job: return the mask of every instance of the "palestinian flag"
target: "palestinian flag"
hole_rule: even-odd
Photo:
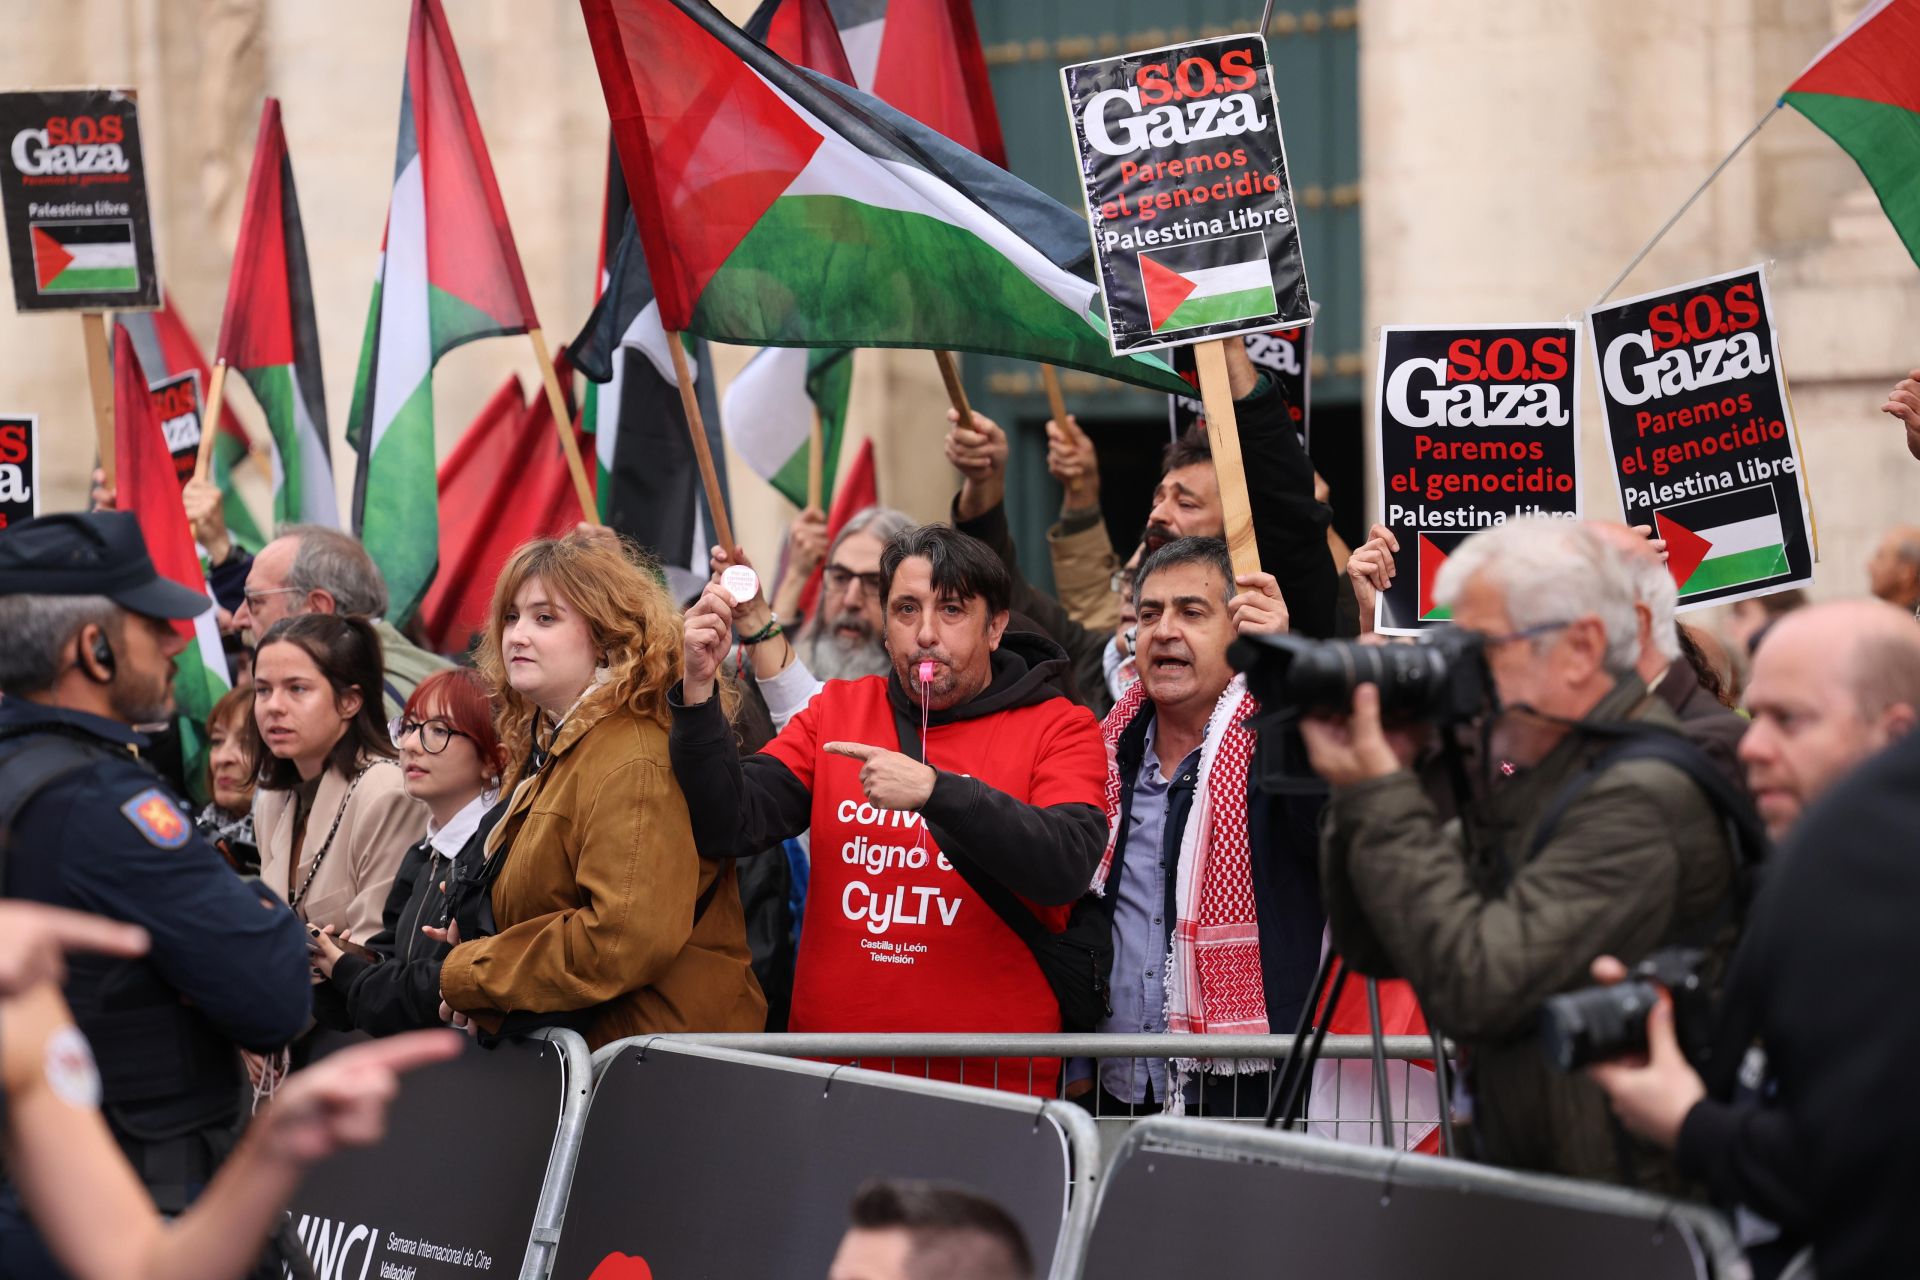
[[[1278,307],[1263,233],[1251,232],[1142,252],[1139,261],[1152,330],[1155,334],[1223,324],[1277,314]]]
[[[245,378],[265,414],[271,438],[275,524],[315,523],[338,528],[339,520],[308,265],[294,179],[276,98],[265,99],[216,355]]]
[[[37,290],[40,294],[134,292],[139,288],[132,221],[125,219],[30,222],[29,231]]]
[[[970,0],[829,0],[857,86],[1003,169],[1007,167],[1004,143]]]
[[[713,543],[712,525],[671,358],[644,252],[616,165],[609,175],[606,232],[618,245],[598,303],[567,351],[571,361],[592,383],[582,425],[594,435],[601,520],[650,550],[665,572],[678,599],[708,580],[708,549]],[[704,350],[697,350],[688,357],[718,479],[726,493],[725,451],[710,377],[703,377]]]
[[[158,574],[207,598],[207,608],[193,620],[172,623],[193,641],[175,660],[175,708],[188,727],[184,740],[191,776],[198,776],[197,756],[204,746],[200,733],[214,704],[229,686],[215,606],[180,497],[171,456],[158,418],[154,414],[147,381],[132,339],[124,327],[117,327],[113,346],[115,437],[118,509],[135,514]]]
[[[1789,574],[1785,531],[1772,484],[1761,484],[1655,510],[1656,536],[1668,541],[1668,564],[1683,600],[1692,595],[1758,585]]]
[[[201,387],[210,388],[209,368],[204,354],[163,289],[159,311],[125,313],[118,317],[119,331],[128,334],[142,367],[158,380],[191,372],[198,373]],[[252,447],[243,425],[229,407],[223,409],[210,466],[210,475],[222,494],[223,513],[231,540],[250,553],[260,551],[267,539],[239,490],[235,469],[248,458]]]
[[[1435,589],[1440,571],[1452,551],[1457,548],[1467,535],[1460,532],[1417,532],[1416,566],[1418,586],[1418,619],[1423,622],[1451,622],[1451,610],[1437,601]]]
[[[745,25],[746,32],[791,64],[811,68],[849,85],[859,87],[827,0],[765,0]]]
[[[699,0],[581,0],[665,328],[694,331],[714,340],[760,345],[915,347],[973,351],[1074,367],[1165,392],[1186,387],[1159,358],[1111,356],[1083,219],[995,166],[865,94],[779,59]]]
[[[812,425],[816,415],[821,423],[823,444],[822,504],[830,503],[851,383],[852,350],[767,347],[758,352],[731,381],[723,400],[723,422],[727,439],[747,463],[780,494],[796,506],[807,506]]]
[[[354,492],[354,528],[387,579],[391,621],[401,626],[411,617],[435,572],[438,546],[432,368],[452,348],[478,338],[524,332],[538,325],[477,118],[439,0],[415,0],[411,19],[391,201],[349,420],[348,437],[359,453]]]
[[[854,515],[878,504],[873,439],[863,440],[835,494],[828,514],[827,541],[830,546]],[[812,616],[822,585],[824,565],[817,565],[803,586],[799,601],[800,613],[808,618]]]
[[[1793,106],[1852,156],[1876,192],[1886,214],[1916,262],[1920,262],[1920,74],[1920,5],[1911,0],[1871,0],[1843,33],[1815,58],[1783,94],[1782,103]]]

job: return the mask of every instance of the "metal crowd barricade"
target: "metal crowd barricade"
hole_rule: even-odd
[[[1749,1268],[1723,1218],[1703,1206],[1573,1179],[1527,1174],[1214,1121],[1155,1116],[1132,1127],[1104,1178],[1081,1271],[1065,1273],[1109,1280],[1184,1275],[1297,1274],[1328,1280],[1415,1274],[1433,1280],[1502,1280],[1551,1275],[1560,1280],[1748,1280]]]
[[[986,1088],[1031,1091],[1033,1062],[1043,1059],[1081,1060],[1091,1066],[1060,1071],[1059,1098],[1085,1095],[1081,1104],[1106,1128],[1116,1128],[1160,1106],[1115,1107],[1099,1087],[1076,1084],[1075,1079],[1098,1081],[1106,1064],[1122,1063],[1120,1081],[1136,1084],[1149,1063],[1160,1064],[1165,1078],[1177,1079],[1176,1059],[1271,1060],[1276,1068],[1292,1053],[1292,1035],[933,1034],[763,1033],[673,1035],[673,1040],[778,1056],[816,1059],[893,1072],[918,1063],[929,1074],[933,1062],[977,1059],[977,1065],[959,1064],[958,1083]],[[1377,1144],[1381,1135],[1379,1092],[1372,1079],[1372,1037],[1331,1035],[1326,1037],[1304,1117],[1309,1132],[1346,1141]],[[1411,1147],[1428,1138],[1441,1106],[1431,1074],[1418,1066],[1433,1056],[1433,1041],[1423,1036],[1383,1037],[1396,1146]],[[1234,1073],[1208,1077],[1215,1082],[1182,1107],[1185,1115],[1257,1121],[1264,1116],[1274,1075]],[[1029,1065],[1026,1077],[1010,1076],[1000,1063],[1023,1058]]]
[[[530,1038],[551,1042],[563,1056],[563,1097],[561,1113],[540,1194],[528,1247],[520,1272],[520,1280],[545,1280],[550,1274],[560,1238],[593,1091],[595,1073],[592,1056],[582,1036],[570,1030],[557,1028],[535,1031]]]
[[[1102,1158],[1097,1128],[1085,1111],[1060,1101],[687,1042],[651,1035],[605,1045],[592,1056],[596,1083],[556,1263],[558,1273],[584,1276],[608,1267],[607,1274],[824,1274],[845,1223],[847,1206],[857,1185],[875,1175],[947,1180],[973,1186],[1004,1203],[1033,1239],[1036,1253],[1052,1259],[1049,1275],[1073,1274],[1088,1234]],[[752,1229],[741,1230],[742,1205],[752,1205]]]

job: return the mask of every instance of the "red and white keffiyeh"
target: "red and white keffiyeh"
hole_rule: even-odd
[[[1175,1033],[1264,1034],[1268,1031],[1255,902],[1250,865],[1247,825],[1247,782],[1256,738],[1246,721],[1260,710],[1241,676],[1236,676],[1217,702],[1204,736],[1193,803],[1180,839],[1175,898],[1176,915],[1166,978],[1168,1028]],[[1146,699],[1139,684],[1129,688],[1102,724],[1110,764],[1105,794],[1110,839],[1092,885],[1094,892],[1104,893],[1117,843],[1122,783],[1116,756],[1119,739]],[[1226,1060],[1199,1064],[1209,1071],[1231,1072],[1236,1064]],[[1243,1060],[1238,1069],[1258,1072],[1270,1065],[1263,1060]]]

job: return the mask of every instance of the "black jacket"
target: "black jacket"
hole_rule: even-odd
[[[1319,822],[1326,793],[1271,795],[1258,788],[1261,756],[1257,750],[1249,765],[1247,796],[1247,831],[1269,1031],[1276,1033],[1292,1032],[1309,995],[1318,966],[1325,923],[1319,888],[1318,858]],[[1128,830],[1153,707],[1147,702],[1120,735],[1114,755],[1122,783],[1119,829]],[[1174,920],[1175,869],[1181,837],[1192,808],[1194,784],[1177,779],[1168,796],[1168,814],[1160,854],[1168,872],[1165,920]],[[1289,730],[1281,742],[1295,776],[1307,776],[1297,732]],[[1111,914],[1125,847],[1117,849],[1105,901]]]
[[[1920,857],[1916,857],[1915,832],[1920,829],[1920,733],[1914,733],[1861,766],[1808,809],[1768,872],[1730,976],[1705,1100],[1685,1118],[1677,1154],[1683,1168],[1706,1179],[1723,1200],[1738,1201],[1813,1241],[1820,1280],[1909,1274],[1913,1269],[1910,1218],[1920,1191],[1920,1146],[1912,1117],[1912,1076],[1920,1056],[1920,1021],[1911,1012],[1913,976],[1919,972]],[[1757,1038],[1779,1091],[1774,1106],[1729,1105],[1740,1055]]]
[[[421,932],[423,926],[444,927],[449,919],[448,896],[442,885],[450,884],[456,859],[441,854],[426,839],[407,850],[393,880],[383,911],[381,932],[365,944],[383,958],[377,963],[348,952],[338,959],[329,980],[315,989],[315,1009],[317,1020],[337,1030],[360,1030],[378,1036],[439,1026],[441,962],[451,948]],[[460,856],[479,857],[473,842]]]
[[[1014,892],[1042,906],[1071,903],[1085,891],[1105,846],[1106,823],[1097,806],[1073,804],[1042,807],[1025,804],[975,779],[940,770],[922,814],[941,848],[966,856]],[[678,683],[668,694],[673,713],[670,746],[673,769],[687,801],[697,847],[704,858],[750,857],[810,828],[811,796],[804,784],[778,759],[763,752],[741,758],[716,696],[695,707],[685,706]],[[969,702],[929,715],[931,726],[981,717],[1062,696],[1068,658],[1046,637],[1009,626],[992,657],[991,683]],[[919,714],[893,674],[888,674],[888,695],[896,717],[917,725]]]

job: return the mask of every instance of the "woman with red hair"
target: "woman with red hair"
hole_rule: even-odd
[[[367,943],[368,954],[343,948],[327,928],[312,939],[309,952],[326,982],[316,990],[316,1018],[339,1030],[362,1030],[378,1036],[438,1025],[440,965],[450,947],[421,932],[426,927],[443,928],[449,919],[448,892],[455,864],[496,799],[505,757],[485,684],[473,670],[455,668],[434,673],[418,685],[393,729],[407,794],[426,805],[430,815],[426,838],[406,851],[385,904],[382,931]]]

